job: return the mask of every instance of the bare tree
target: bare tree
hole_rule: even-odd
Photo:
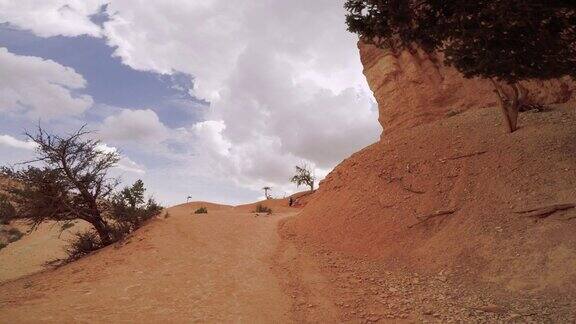
[[[297,166],[295,167],[296,171],[296,174],[289,180],[292,182],[297,184],[297,186],[304,185],[302,184],[309,186],[311,191],[315,190],[314,189],[315,181],[316,179],[314,175],[312,174],[311,169],[308,165],[304,164],[301,166]]]
[[[35,228],[44,221],[49,220],[60,222],[68,222],[78,219],[84,220],[92,225],[98,234],[102,245],[109,245],[112,241],[111,227],[106,220],[105,215],[109,208],[109,198],[119,181],[108,177],[108,172],[119,160],[119,156],[116,152],[104,149],[100,141],[86,138],[89,133],[84,126],[72,134],[62,137],[48,133],[38,125],[37,134],[26,133],[27,137],[37,144],[36,159],[23,163],[26,167],[20,170],[6,169],[2,171],[19,184],[11,188],[10,192],[14,197],[17,210],[17,217],[28,220]]]
[[[272,199],[272,198],[269,193],[269,192],[272,188],[268,186],[266,186],[262,188],[264,191],[266,199]]]

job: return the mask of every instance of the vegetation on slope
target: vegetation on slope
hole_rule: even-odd
[[[144,197],[145,191],[144,183],[140,180],[118,192],[115,191],[119,181],[108,176],[109,170],[115,166],[120,159],[117,152],[108,148],[99,141],[90,138],[90,133],[82,128],[72,134],[63,137],[49,133],[39,127],[37,134],[26,134],[37,146],[35,160],[25,163],[23,168],[15,169],[3,168],[2,174],[19,185],[11,185],[8,190],[16,212],[13,218],[26,220],[35,228],[45,221],[56,221],[65,225],[77,220],[85,221],[92,225],[92,231],[77,233],[69,252],[71,259],[75,259],[91,251],[108,245],[121,239],[140,226],[147,220],[159,213],[162,208],[151,198],[146,201]]]
[[[413,50],[415,46],[429,53],[440,52],[444,54],[446,64],[456,67],[466,78],[483,77],[491,80],[500,99],[500,106],[505,118],[508,131],[516,131],[519,107],[526,96],[526,90],[519,85],[519,81],[530,79],[546,80],[566,76],[576,76],[576,4],[572,1],[538,1],[508,0],[486,1],[458,1],[420,0],[398,1],[348,0],[344,6],[349,12],[346,19],[349,31],[359,34],[362,40],[393,51],[406,49]]]

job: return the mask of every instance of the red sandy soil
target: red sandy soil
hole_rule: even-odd
[[[299,237],[289,226],[302,210],[273,204],[274,208],[286,210],[269,215],[259,215],[237,208],[200,202],[181,205],[171,208],[121,243],[111,246],[71,264],[0,284],[0,323],[45,322],[188,322],[293,323],[444,322],[455,321],[466,322],[546,320],[571,320],[570,301],[562,300],[520,299],[507,303],[489,290],[471,289],[448,271],[432,275],[421,274],[407,268],[390,271],[381,263],[365,257],[358,258],[328,250],[318,243]],[[208,214],[193,214],[200,206],[208,206]]]
[[[436,122],[397,132],[354,155],[342,163],[324,180],[314,198],[299,216],[286,224],[286,230],[298,241],[321,246],[323,250],[340,254],[344,257],[375,262],[380,270],[440,277],[441,281],[459,285],[480,296],[499,296],[493,302],[506,306],[506,314],[527,314],[522,308],[530,308],[539,320],[567,321],[575,316],[576,271],[576,208],[570,208],[534,217],[534,213],[525,211],[558,204],[576,203],[576,117],[573,109],[558,109],[547,112],[529,112],[521,115],[519,131],[504,135],[500,115],[496,109],[473,110]],[[478,307],[461,299],[461,293],[456,293],[452,301],[471,308]],[[446,305],[441,303],[441,311],[446,311]]]
[[[125,240],[71,264],[0,284],[0,323],[41,322],[244,322],[248,323],[491,322],[576,322],[576,224],[574,207],[535,216],[533,212],[519,213],[542,207],[576,202],[576,115],[567,109],[521,115],[522,128],[513,134],[504,134],[500,116],[492,109],[469,111],[406,131],[398,131],[347,159],[328,176],[316,193],[302,198],[305,209],[287,208],[287,200],[270,200],[261,203],[274,210],[273,215],[253,214],[255,204],[234,207],[198,202],[173,207]],[[207,206],[208,214],[194,214],[196,208]]]
[[[276,229],[279,221],[296,213],[298,209],[289,209],[285,212],[266,216],[242,211],[231,207],[202,203],[192,203],[169,208],[164,216],[151,222],[124,242],[106,248],[77,262],[6,283],[0,285],[0,323],[39,322],[197,322],[290,322],[294,316],[291,311],[292,299],[283,289],[281,280],[274,268],[279,239]],[[192,213],[200,206],[207,206],[209,213],[200,215]]]

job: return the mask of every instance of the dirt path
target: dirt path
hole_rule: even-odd
[[[49,323],[115,322],[148,323],[152,322],[251,323],[286,323],[487,322],[575,322],[574,299],[541,295],[513,296],[497,294],[486,285],[471,286],[462,281],[462,273],[449,272],[427,275],[415,273],[403,268],[393,269],[387,265],[362,259],[356,259],[331,252],[290,231],[289,223],[298,210],[274,207],[278,212],[271,216],[253,216],[251,206],[229,207],[210,206],[208,215],[193,215],[194,205],[171,207],[168,218],[156,220],[140,230],[121,245],[112,246],[72,264],[9,282],[0,285],[0,323]]]
[[[290,251],[284,247],[280,250],[277,224],[281,220],[296,213],[289,212],[257,217],[243,210],[226,208],[203,215],[194,215],[192,206],[180,206],[169,209],[169,218],[157,220],[142,229],[121,246],[111,246],[96,254],[61,268],[44,272],[0,285],[0,323],[35,322],[209,322],[277,323],[308,319],[320,319],[324,313],[329,319],[330,305],[311,295],[305,302],[312,310],[298,316],[299,307],[293,306],[300,302],[285,289],[293,280],[288,276],[300,271],[290,264]],[[310,273],[305,277],[314,284],[323,280],[312,263],[308,262],[301,268]],[[310,287],[300,290],[313,291]],[[282,273],[282,267],[290,271]],[[287,258],[279,259],[280,254]]]

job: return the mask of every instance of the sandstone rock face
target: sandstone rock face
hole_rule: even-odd
[[[485,79],[465,79],[456,69],[443,65],[441,57],[432,57],[423,52],[411,53],[406,51],[396,55],[371,45],[360,42],[359,47],[365,75],[379,105],[379,120],[384,130],[383,135],[402,128],[409,128],[441,119],[451,114],[460,112],[473,108],[480,108],[497,107],[498,100],[491,82]],[[521,83],[528,92],[526,103],[547,105],[572,102],[576,103],[576,83],[567,77],[559,80],[541,81],[529,81]]]

